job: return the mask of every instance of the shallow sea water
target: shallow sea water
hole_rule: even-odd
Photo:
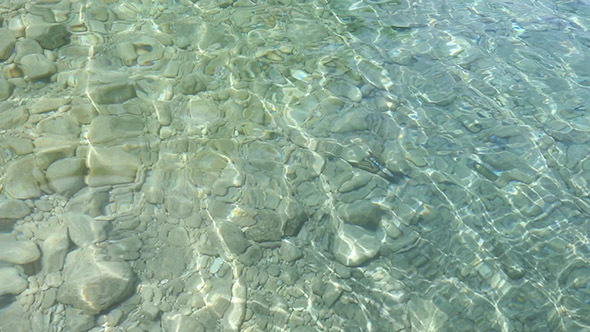
[[[575,1],[342,1],[311,0],[43,1],[0,1],[0,331],[508,331],[590,331],[590,39],[590,1]]]

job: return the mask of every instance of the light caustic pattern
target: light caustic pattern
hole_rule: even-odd
[[[10,262],[0,273],[15,282],[3,291],[5,304],[0,327],[41,329],[44,321],[57,330],[163,331],[568,331],[589,329],[590,252],[588,218],[589,124],[585,105],[589,99],[588,4],[581,2],[526,1],[522,2],[358,1],[134,1],[105,1],[37,3],[9,10],[5,21],[14,40],[14,54],[5,61],[6,83],[0,81],[2,145],[0,219],[7,236],[0,244],[28,258]],[[26,317],[47,317],[35,322]]]

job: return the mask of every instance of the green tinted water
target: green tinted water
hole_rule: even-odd
[[[0,280],[0,330],[16,331],[590,331],[589,157],[590,43],[590,4],[586,1],[415,1],[103,1],[73,2],[66,1],[4,2],[0,8],[0,65],[0,186]]]

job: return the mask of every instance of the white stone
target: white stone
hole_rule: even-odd
[[[16,268],[12,267],[5,267],[0,269],[0,296],[11,294],[15,295],[19,294],[27,288],[28,284],[26,280],[21,276]]]
[[[0,262],[5,262],[15,264],[25,264],[33,262],[40,258],[40,252],[37,246],[34,242],[30,241],[0,241]]]
[[[99,250],[90,247],[86,248],[74,250],[67,255],[64,270],[64,283],[59,287],[57,299],[61,304],[68,304],[89,314],[96,314],[116,304],[127,297],[133,291],[133,273],[129,265],[124,262],[112,260],[106,260],[101,257]]]
[[[92,217],[96,217],[100,215],[104,215],[106,205],[109,204],[109,199],[108,188],[93,188],[85,187],[74,195],[69,201],[65,207],[65,210],[69,212],[76,212],[83,213]]]
[[[210,268],[209,269],[209,273],[212,275],[214,275],[220,270],[224,263],[222,259],[218,257],[216,257],[211,264]]]

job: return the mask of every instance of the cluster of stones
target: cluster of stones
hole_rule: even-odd
[[[127,29],[141,13],[125,5],[86,8],[84,20],[41,23],[69,2],[61,1],[59,6],[32,5],[26,8],[30,14],[12,16],[3,32],[4,65],[3,98],[2,128],[12,134],[2,143],[11,153],[5,160],[3,230],[26,235],[6,236],[5,243],[22,260],[4,268],[7,283],[2,294],[18,295],[16,304],[52,316],[53,322],[74,330],[92,329],[98,315],[118,303],[118,309],[100,319],[123,326],[137,321],[146,328],[160,323],[164,330],[183,330],[272,326],[290,317],[269,311],[276,299],[264,299],[277,292],[287,308],[297,307],[303,293],[289,296],[315,274],[298,261],[304,253],[292,243],[280,240],[296,235],[314,212],[316,222],[330,221],[323,232],[333,233],[337,243],[326,251],[347,266],[357,266],[375,257],[384,238],[379,223],[384,214],[376,210],[368,222],[352,208],[358,202],[363,202],[377,181],[385,186],[384,180],[350,166],[351,160],[336,160],[356,176],[343,185],[332,183],[340,167],[324,160],[336,152],[314,148],[322,138],[304,138],[300,114],[322,102],[324,111],[335,113],[349,103],[358,103],[362,97],[358,79],[330,80],[325,93],[313,97],[304,109],[280,106],[289,101],[268,95],[273,84],[263,82],[283,61],[296,62],[306,50],[294,50],[292,45],[305,36],[292,34],[293,42],[279,44],[277,49],[259,47],[261,35],[240,39],[217,24],[221,16],[202,21],[195,44],[147,30],[116,34],[107,48],[101,32]],[[306,84],[319,84],[310,74],[322,69],[312,67],[282,72],[284,82],[293,81],[293,87],[285,89],[285,98],[300,99]],[[313,297],[328,308],[339,298],[343,287],[317,276]],[[328,200],[320,184],[327,179],[337,198],[372,183],[337,207],[344,214],[334,214],[323,207]],[[250,6],[245,3],[230,16],[235,29],[247,30],[272,16],[263,14],[244,21]],[[17,106],[11,97],[22,93],[33,84],[54,94]],[[217,49],[235,43],[245,49],[242,57],[231,56],[231,49]],[[354,130],[343,120],[333,128],[333,133],[349,133]],[[329,33],[318,24],[315,43],[325,43]],[[58,67],[54,61],[61,56],[70,58],[70,66]],[[240,79],[231,89],[222,87],[232,76]],[[280,274],[274,255],[290,268]],[[197,48],[206,54],[202,59],[190,60]],[[253,289],[263,285],[263,291],[247,297],[247,289]],[[165,80],[155,81],[149,75],[159,71]],[[118,313],[132,314],[128,320],[120,323]],[[307,313],[301,319],[310,325],[315,318]],[[278,112],[291,113],[284,120],[274,114]],[[33,136],[18,130],[31,126]],[[285,131],[289,137],[273,138]],[[190,24],[180,21],[178,30]],[[342,275],[351,274],[341,265]],[[31,23],[45,28],[28,28]],[[117,72],[123,67],[129,74]]]
[[[499,124],[494,117],[507,118],[509,101],[482,78],[476,92],[487,97],[488,105],[478,105],[474,93],[461,82],[494,66],[486,56],[472,52],[471,42],[463,37],[443,36],[427,22],[408,22],[412,9],[394,1],[373,6],[396,15],[375,18],[373,9],[357,15],[383,23],[374,29],[361,28],[346,14],[350,9],[327,3],[320,6],[280,0],[292,12],[286,18],[276,6],[241,0],[180,1],[146,8],[118,0],[92,4],[47,0],[21,6],[16,1],[9,15],[0,20],[0,111],[2,192],[0,198],[0,283],[0,330],[44,330],[49,325],[70,331],[99,331],[105,327],[130,331],[247,331],[285,329],[294,331],[352,329],[398,330],[459,329],[456,319],[470,320],[478,330],[498,329],[497,308],[481,295],[485,289],[503,309],[521,302],[520,313],[546,295],[531,280],[543,280],[517,252],[530,250],[550,258],[566,258],[571,247],[542,227],[555,218],[581,218],[557,209],[559,189],[550,172],[560,174],[583,197],[587,133],[556,122],[548,134],[524,141],[521,134],[531,126]],[[582,304],[588,265],[580,258],[565,269],[549,271],[565,290],[564,306],[570,309]],[[523,226],[510,219],[511,211],[536,222],[531,232],[544,243],[534,247]],[[518,244],[486,243],[484,234],[501,232],[520,240]],[[543,168],[539,154],[519,159],[518,150],[536,151],[540,148],[551,169]],[[494,113],[484,118],[465,111],[457,117],[448,115],[451,107]],[[566,196],[584,214],[590,211],[584,200]],[[487,310],[478,317],[466,317],[472,303]],[[421,42],[411,33],[418,26],[433,39]],[[474,141],[486,142],[483,152],[467,156],[468,147],[482,146]],[[575,142],[563,154],[556,140]],[[541,94],[525,102],[540,105]],[[429,41],[448,40],[431,49]],[[508,314],[511,322],[529,319]]]

